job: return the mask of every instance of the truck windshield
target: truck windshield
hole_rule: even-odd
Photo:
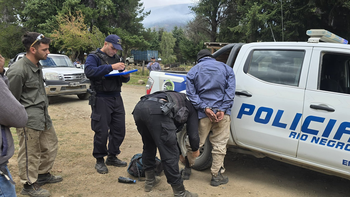
[[[40,64],[44,67],[74,67],[74,66],[69,58],[64,56],[50,56],[52,57],[47,57],[47,59],[45,60],[40,60]]]

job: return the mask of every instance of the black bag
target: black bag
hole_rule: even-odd
[[[143,168],[142,158],[142,154],[140,153],[136,154],[131,158],[131,160],[127,169],[127,172],[131,175],[135,177],[138,177],[140,181],[140,177],[145,177],[145,172]],[[163,169],[161,162],[161,160],[157,157],[155,157],[156,163],[155,174],[158,176],[162,173]]]

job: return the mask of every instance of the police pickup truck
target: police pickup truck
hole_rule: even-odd
[[[226,45],[214,53],[213,57],[232,67],[236,76],[236,94],[231,116],[231,127],[230,138],[227,145],[228,150],[246,154],[251,154],[259,158],[267,157],[324,173],[350,179],[350,95],[350,47],[345,40],[325,30],[308,30],[307,34],[311,36],[307,42],[284,42],[236,43]],[[186,72],[152,71],[145,88],[148,94],[161,90],[173,90],[181,92],[186,92]],[[197,159],[194,169],[203,170],[211,166],[211,147],[207,140],[201,150],[201,154]],[[185,146],[187,138],[184,130],[178,133],[178,141],[183,154],[186,150]]]

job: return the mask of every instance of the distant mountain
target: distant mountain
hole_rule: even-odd
[[[192,20],[195,16],[191,11],[189,7],[189,6],[193,6],[193,4],[178,4],[174,5],[157,7],[153,7],[147,10],[145,11],[147,11],[151,10],[151,14],[145,18],[146,19],[142,22],[145,28],[154,28],[156,29],[163,28],[167,31],[172,31],[175,26],[181,27],[185,27],[190,20]]]

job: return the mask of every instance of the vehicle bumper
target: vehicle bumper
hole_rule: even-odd
[[[61,83],[54,82],[50,81],[52,82],[46,81],[45,84],[45,89],[47,96],[69,95],[75,95],[87,93],[87,90],[90,86],[90,84],[88,80],[87,81],[79,82],[59,82]]]

